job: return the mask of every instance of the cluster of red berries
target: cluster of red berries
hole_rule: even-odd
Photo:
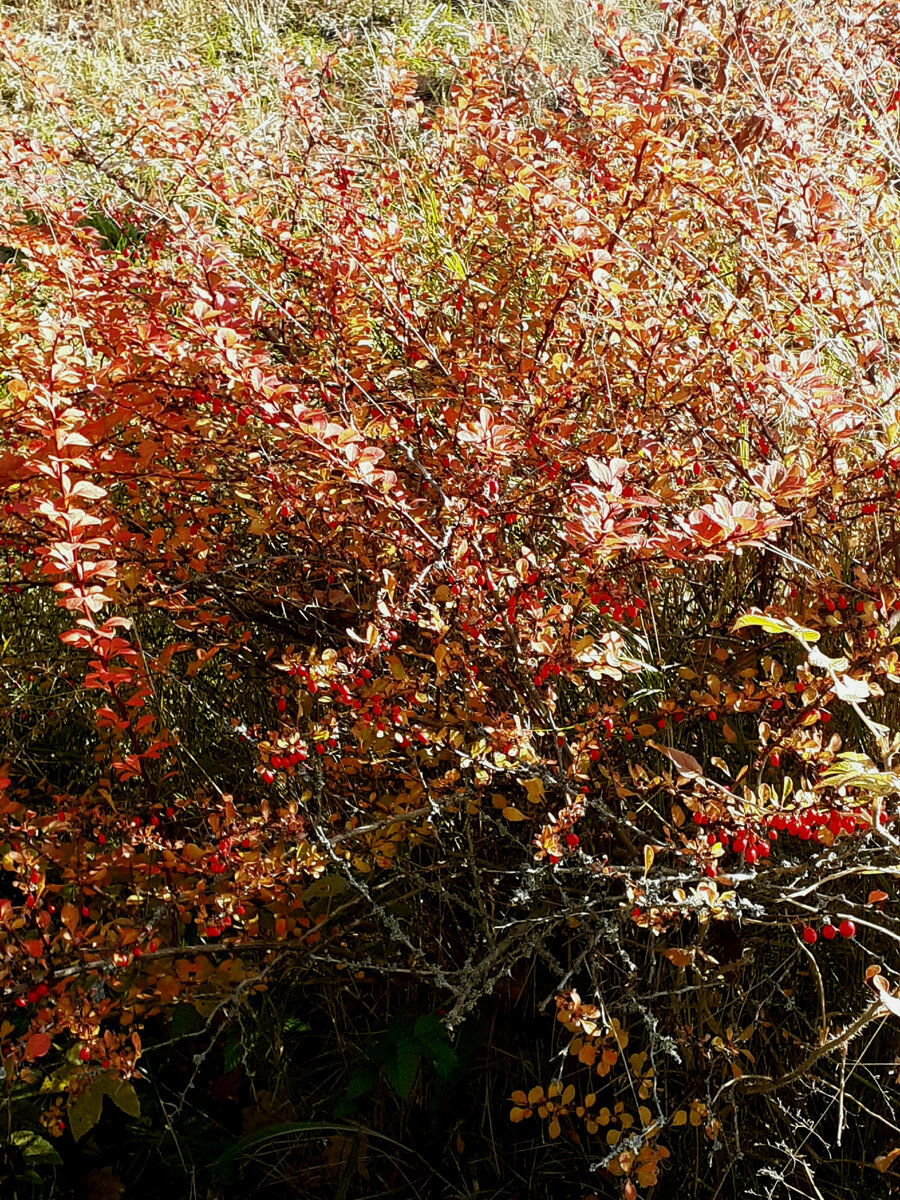
[[[850,919],[843,919],[836,928],[831,922],[826,922],[822,925],[821,932],[822,936],[825,940],[832,941],[839,935],[843,938],[849,939],[854,937],[856,932],[856,924]],[[803,941],[809,945],[815,944],[818,939],[818,933],[810,926],[804,926],[802,933]]]
[[[49,988],[47,984],[43,982],[32,989],[28,991],[25,996],[17,996],[14,1003],[18,1007],[25,1007],[27,1002],[33,1004],[45,998],[49,993]]]
[[[232,918],[226,915],[221,918],[219,924],[211,924],[200,930],[201,936],[214,939],[219,937],[223,933],[232,925]]]
[[[548,660],[543,663],[534,676],[534,682],[537,687],[542,686],[550,676],[559,677],[563,667],[558,663],[552,663]]]
[[[707,845],[711,848],[720,843],[725,850],[731,848],[735,854],[742,855],[747,863],[751,865],[768,857],[770,853],[769,843],[747,828],[737,830],[732,834],[719,830],[710,832],[706,837]],[[695,824],[703,828],[709,823],[709,818],[704,813],[694,812],[693,819]],[[712,865],[706,868],[707,875],[714,876],[717,872]]]
[[[598,611],[600,616],[607,615],[611,616],[614,622],[621,622],[624,617],[631,621],[636,621],[641,613],[646,607],[646,602],[638,596],[623,602],[615,601],[608,597],[603,597],[610,602],[600,604]]]
[[[744,827],[730,833],[719,829],[707,833],[706,841],[710,850],[718,844],[743,857],[746,863],[751,865],[770,856],[770,842],[776,841],[781,833],[807,841],[825,841],[828,832],[834,839],[843,833],[848,835],[871,826],[869,816],[861,812],[840,812],[833,809],[828,812],[809,810],[789,814],[777,813],[770,815],[763,823],[764,835]],[[711,823],[710,816],[701,812],[694,812],[693,822],[701,829]],[[705,868],[707,876],[713,877],[717,872],[712,864]],[[880,822],[887,823],[889,816],[883,811]]]

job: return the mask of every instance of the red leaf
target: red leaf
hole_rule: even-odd
[[[33,1060],[45,1056],[48,1052],[51,1046],[51,1039],[49,1034],[45,1033],[37,1033],[30,1036],[26,1044],[25,1051],[27,1059]]]

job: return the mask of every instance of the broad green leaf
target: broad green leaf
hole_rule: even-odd
[[[397,1045],[393,1059],[385,1064],[385,1073],[388,1081],[402,1099],[407,1099],[414,1085],[421,1057],[419,1047],[410,1039]]]
[[[139,1100],[133,1086],[130,1082],[116,1078],[110,1074],[104,1073],[94,1077],[84,1091],[70,1102],[67,1108],[68,1119],[73,1138],[77,1141],[98,1124],[102,1113],[103,1100],[106,1095],[126,1114],[135,1118],[140,1117],[141,1112]]]
[[[20,1130],[10,1134],[10,1141],[26,1159],[35,1162],[45,1162],[57,1165],[62,1163],[61,1157],[49,1142],[41,1136],[29,1130]]]

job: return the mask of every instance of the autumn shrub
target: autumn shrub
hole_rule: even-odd
[[[9,24],[0,38],[8,110],[0,127],[3,745],[0,970],[8,1177],[82,1147],[110,1121],[208,1174],[219,1194],[370,1194],[672,1196],[859,1195],[891,1186],[895,985],[898,624],[900,609],[896,4],[670,3],[643,32],[606,4],[590,11],[594,75],[555,67],[535,38],[519,44],[483,25],[464,48],[446,41],[379,56],[361,85],[350,39],[309,65],[271,48],[261,75],[185,61],[159,68],[147,88],[88,113]],[[203,1079],[228,1112],[212,1166],[189,1097]]]

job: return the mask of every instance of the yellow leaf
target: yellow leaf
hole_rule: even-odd
[[[655,855],[655,851],[653,846],[647,843],[644,847],[643,858],[644,856],[644,877],[647,877],[654,861]]]
[[[567,1105],[571,1103],[575,1095],[575,1089],[573,1085],[569,1084],[564,1090],[561,1097],[561,1101],[563,1105]]]
[[[672,1117],[671,1124],[676,1127],[685,1125],[687,1122],[687,1113],[683,1110],[677,1110]]]
[[[528,1104],[526,1093],[521,1090],[515,1090],[510,1097],[514,1104],[524,1106]]]
[[[559,1137],[561,1130],[560,1124],[557,1118],[555,1116],[550,1122],[548,1129],[549,1135],[551,1139],[555,1139]]]
[[[545,795],[543,779],[537,778],[531,778],[523,781],[529,803],[538,804],[543,801]]]
[[[387,661],[393,678],[398,681],[406,681],[408,676],[398,655],[389,655]]]
[[[536,1104],[542,1100],[544,1095],[543,1089],[541,1086],[537,1086],[528,1091],[528,1102],[533,1105]]]
[[[520,1123],[525,1118],[526,1114],[525,1110],[518,1106],[511,1109],[509,1118],[512,1123]]]
[[[444,665],[447,654],[447,648],[441,642],[434,647],[434,656],[436,668],[436,676],[438,683],[444,678],[447,672]]]
[[[609,1129],[606,1134],[606,1141],[609,1146],[615,1146],[619,1141],[621,1137],[620,1131],[616,1129]]]
[[[507,819],[513,822],[522,821],[526,819],[525,815],[519,810],[513,807],[505,807],[502,814]]]

